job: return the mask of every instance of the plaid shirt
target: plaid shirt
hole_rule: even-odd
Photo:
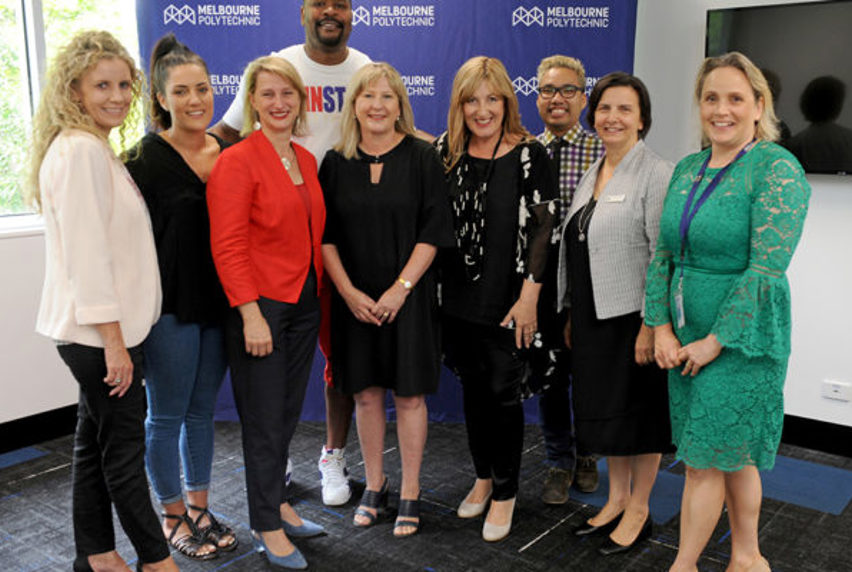
[[[578,123],[560,138],[554,135],[548,130],[538,136],[539,141],[543,143],[547,149],[549,155],[553,160],[553,153],[560,140],[563,142],[560,149],[559,171],[558,176],[560,192],[560,212],[559,223],[563,222],[570,208],[574,193],[581,177],[585,172],[604,152],[603,144],[597,136],[585,131]]]

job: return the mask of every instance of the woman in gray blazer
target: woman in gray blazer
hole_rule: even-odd
[[[653,330],[642,323],[646,270],[654,252],[663,201],[673,166],[645,146],[643,139],[651,125],[651,107],[647,89],[637,77],[618,71],[599,80],[589,98],[588,120],[604,143],[605,153],[582,177],[563,227],[559,266],[559,298],[571,313],[565,331],[566,344],[572,349],[576,438],[584,450],[607,457],[609,473],[609,499],[603,508],[574,531],[578,535],[611,533],[598,550],[605,555],[623,552],[651,534],[649,499],[663,452],[671,448],[666,375],[654,362]]]

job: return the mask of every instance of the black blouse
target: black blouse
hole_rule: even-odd
[[[148,133],[131,151],[126,166],[146,201],[150,214],[157,251],[163,293],[162,314],[175,314],[179,321],[184,323],[221,324],[228,309],[228,304],[217,275],[211,254],[209,222],[206,200],[206,186],[175,149],[158,134]],[[221,150],[228,144],[216,137]]]
[[[445,314],[482,324],[495,325],[501,321],[519,295],[523,279],[539,282],[544,278],[549,248],[554,236],[554,226],[556,221],[558,188],[544,147],[538,141],[528,141],[520,144],[507,154],[495,160],[487,184],[487,190],[481,200],[485,200],[484,249],[481,275],[475,280],[471,280],[461,253],[457,248],[441,254],[442,306]],[[487,173],[489,160],[474,158],[466,154],[447,175],[451,197],[458,193],[460,186],[477,185]],[[456,221],[457,227],[467,221]],[[443,143],[439,140],[439,151]]]

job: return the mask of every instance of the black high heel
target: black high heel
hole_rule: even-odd
[[[652,536],[653,529],[650,515],[649,514],[639,533],[633,542],[628,545],[622,545],[617,543],[609,536],[598,549],[599,554],[606,556],[628,552],[637,544],[646,539]]]
[[[388,502],[389,484],[389,480],[386,475],[384,482],[380,491],[372,491],[365,488],[358,507],[355,512],[355,516],[362,516],[368,520],[364,523],[359,523],[353,519],[353,525],[357,527],[365,528],[373,525],[386,508]],[[376,514],[369,512],[367,508],[376,509]]]
[[[420,515],[420,502],[421,494],[419,493],[417,499],[404,499],[400,498],[393,534],[395,538],[406,538],[412,536],[418,532],[421,524]],[[407,527],[413,528],[413,531],[406,533],[399,533],[398,529]]]
[[[604,533],[609,534],[616,528],[623,514],[623,510],[611,520],[603,525],[595,526],[588,523],[588,520],[575,528],[573,532],[574,536],[583,536],[603,534]]]

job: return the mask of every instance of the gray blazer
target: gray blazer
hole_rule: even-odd
[[[612,177],[602,191],[587,231],[591,276],[597,319],[604,319],[644,310],[645,281],[647,268],[655,250],[664,199],[673,170],[673,164],[663,159],[651,150],[640,140],[625,156],[617,166]],[[592,197],[600,166],[605,157],[601,157],[585,173],[578,184],[570,210],[562,224],[558,268],[558,308],[569,306],[566,230],[570,219],[589,202]]]

